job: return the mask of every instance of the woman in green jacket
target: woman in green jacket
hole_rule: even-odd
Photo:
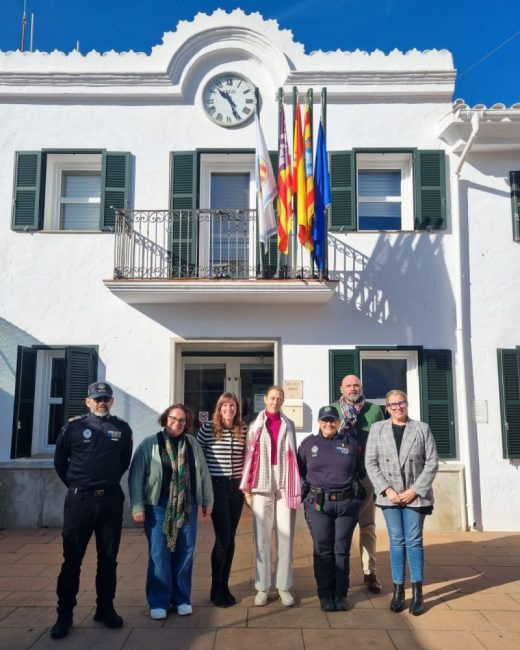
[[[163,428],[158,433],[143,440],[135,452],[129,471],[129,488],[133,519],[138,524],[144,524],[149,550],[146,592],[151,618],[157,620],[165,619],[170,605],[176,607],[179,616],[192,614],[191,597],[192,569],[196,538],[198,506],[201,506],[203,517],[211,514],[213,499],[212,483],[202,449],[196,439],[187,433],[192,423],[192,415],[188,408],[181,404],[173,404],[162,413],[158,421]]]

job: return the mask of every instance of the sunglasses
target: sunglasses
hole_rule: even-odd
[[[96,397],[92,399],[97,403],[107,403],[111,401],[112,399],[111,397],[105,396],[99,396],[101,397]]]

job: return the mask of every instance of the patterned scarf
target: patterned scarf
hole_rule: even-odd
[[[170,437],[164,432],[166,450],[172,466],[172,475],[170,484],[168,502],[166,508],[163,530],[167,538],[167,547],[174,552],[179,530],[183,525],[189,521],[189,515],[191,508],[189,463],[187,457],[187,451],[188,443],[184,434],[178,438],[178,445],[172,445]]]
[[[350,435],[357,437],[356,429],[356,425],[359,413],[360,413],[365,405],[365,401],[364,397],[354,404],[347,401],[346,397],[342,396],[339,401],[340,406],[343,417],[341,429],[345,430]]]

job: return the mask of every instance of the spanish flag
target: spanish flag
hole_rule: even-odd
[[[302,130],[300,106],[297,99],[294,126],[293,151],[293,193],[296,194],[296,212],[298,227],[298,238],[302,247],[308,245],[307,198],[307,192],[304,159],[304,151]]]
[[[307,101],[304,108],[304,151],[305,165],[306,187],[306,199],[307,215],[306,232],[305,247],[309,250],[313,251],[314,245],[312,235],[315,212],[314,183],[313,174],[313,147],[311,125],[311,109]]]
[[[279,165],[278,170],[278,197],[277,201],[278,221],[278,247],[281,253],[288,254],[289,237],[292,227],[292,184],[291,161],[289,151],[285,120],[284,109],[282,105],[280,113]]]

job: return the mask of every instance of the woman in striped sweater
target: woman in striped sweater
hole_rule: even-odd
[[[215,542],[211,557],[212,574],[211,601],[218,607],[228,607],[236,604],[236,600],[229,590],[228,582],[235,548],[235,536],[242,510],[244,498],[239,488],[243,468],[245,447],[245,430],[241,420],[238,399],[233,393],[224,393],[218,399],[211,422],[205,422],[199,430],[197,438],[203,450],[212,480],[214,495],[214,503],[212,517],[215,535]]]

